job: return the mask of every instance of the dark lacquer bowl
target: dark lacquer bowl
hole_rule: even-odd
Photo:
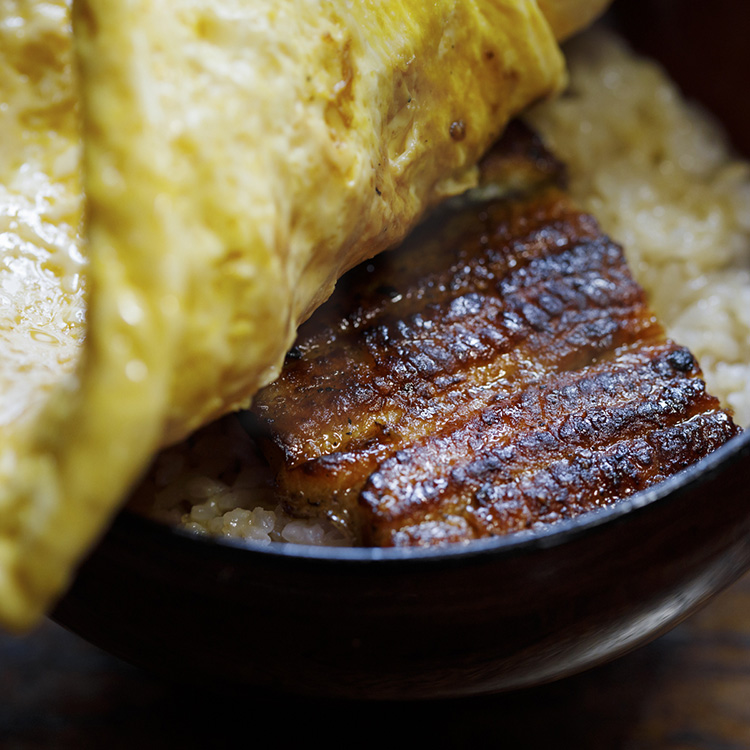
[[[123,512],[81,569],[73,587],[54,612],[55,619],[92,642],[132,662],[170,676],[214,686],[237,685],[323,696],[397,699],[467,695],[518,688],[565,676],[626,652],[669,629],[750,568],[750,433],[746,433],[682,474],[625,502],[535,534],[514,536],[435,551],[313,548],[288,545],[257,549],[196,537]],[[698,44],[722,48],[717,15],[750,17],[734,0],[713,3],[709,12],[702,3],[622,0],[619,21],[635,41],[647,47],[668,36],[670,43],[657,45],[652,52],[682,49],[693,66]],[[726,92],[750,70],[750,56],[744,51],[746,65],[727,66],[724,55],[706,55],[702,64],[720,66],[709,93],[715,98],[718,80]],[[733,108],[735,135],[742,142],[742,111]]]

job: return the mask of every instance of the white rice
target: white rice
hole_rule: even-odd
[[[732,155],[719,128],[708,115],[687,104],[663,72],[655,64],[635,57],[615,35],[597,29],[576,40],[568,49],[571,78],[570,91],[558,100],[540,105],[527,118],[569,170],[572,194],[580,206],[597,217],[605,231],[624,246],[633,271],[671,335],[679,343],[688,346],[701,362],[709,389],[734,411],[738,423],[750,426],[750,166]],[[274,496],[271,472],[234,416],[230,416],[196,434],[190,441],[162,453],[134,501],[134,506],[157,518],[202,534],[221,535],[267,544],[276,541],[312,544],[351,544],[351,540],[325,520],[295,519],[285,513]]]
[[[352,538],[325,519],[298,519],[287,514],[274,493],[272,472],[235,416],[230,415],[201,430],[185,442],[161,452],[156,459],[149,473],[132,498],[130,507],[155,519],[199,534],[229,537],[264,545],[276,542],[333,546],[351,545]]]
[[[750,165],[732,154],[718,125],[704,112],[685,102],[677,88],[655,63],[637,57],[612,33],[597,29],[576,40],[567,51],[571,75],[570,91],[559,100],[538,106],[527,118],[554,153],[569,167],[571,194],[584,209],[595,215],[606,232],[623,245],[632,270],[671,337],[691,350],[702,366],[709,391],[734,411],[737,423],[750,426]]]

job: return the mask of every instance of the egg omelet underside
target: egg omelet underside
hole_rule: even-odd
[[[44,401],[0,428],[0,622],[16,630],[30,625],[49,607],[155,450],[222,413],[246,404],[252,393],[274,377],[298,325],[329,294],[337,278],[351,266],[397,242],[431,204],[472,184],[476,160],[517,111],[561,87],[565,71],[554,33],[534,0],[433,0],[427,2],[315,0],[83,0],[75,6],[73,29],[81,76],[79,90],[70,74],[67,5],[61,0],[44,4],[60,15],[53,35],[59,54],[47,62],[61,75],[48,86],[62,95],[62,142],[35,144],[49,156],[77,148],[77,100],[81,97],[87,269],[82,258],[80,191],[76,181],[46,166],[68,207],[52,223],[66,237],[36,264],[53,289],[67,289],[52,306],[66,315],[57,338],[69,340],[71,351],[58,351],[57,383],[44,385]],[[33,17],[34,2],[2,0],[5,17]],[[33,147],[23,139],[34,125],[24,121],[17,135],[20,172]],[[84,344],[80,308],[84,285],[89,294]],[[13,72],[29,62],[22,56],[2,63]],[[15,38],[11,25],[4,24],[0,34]],[[36,28],[29,22],[24,33],[33,41]]]

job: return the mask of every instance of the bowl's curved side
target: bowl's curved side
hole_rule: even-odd
[[[143,667],[205,684],[230,683],[323,696],[399,699],[468,695],[510,689],[552,680],[600,663],[649,640],[678,622],[750,567],[750,441],[745,434],[722,461],[665,496],[602,523],[584,523],[561,534],[537,538],[520,545],[456,551],[440,556],[406,558],[366,556],[340,560],[268,553],[193,539],[124,512],[87,562],[54,614],[56,620],[99,646]]]
[[[523,542],[501,540],[429,556],[362,553],[342,557],[256,551],[197,540],[124,512],[81,569],[77,579],[54,613],[55,619],[97,645],[145,668],[208,685],[229,683],[322,696],[395,699],[457,696],[512,689],[555,679],[603,662],[643,643],[679,622],[750,567],[750,436],[746,433],[696,467],[628,503]],[[718,0],[708,13],[701,4],[631,0],[615,3],[615,19],[640,48],[660,57],[677,79],[725,119],[739,148],[750,149],[746,126],[750,113],[735,96],[746,67],[738,64],[750,15],[732,0]],[[685,55],[695,49],[710,50],[712,54]]]

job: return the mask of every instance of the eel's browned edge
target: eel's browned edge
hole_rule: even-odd
[[[604,235],[592,217],[577,210],[561,188],[563,170],[531,133],[514,127],[483,164],[485,187],[446,205],[399,248],[358,267],[342,279],[332,299],[303,326],[279,379],[260,393],[253,407],[268,433],[269,458],[277,469],[284,504],[302,517],[324,513],[346,525],[362,543],[377,545],[427,545],[465,540],[537,527],[616,501],[661,480],[703,457],[740,431],[705,388],[691,353],[668,340],[626,265],[621,248]]]

